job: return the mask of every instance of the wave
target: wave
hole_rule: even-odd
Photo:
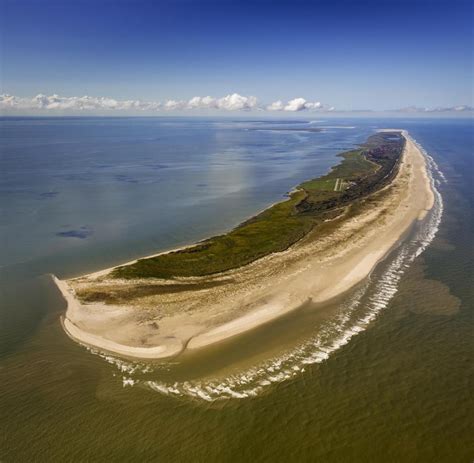
[[[426,158],[429,178],[434,195],[434,206],[417,228],[413,235],[399,246],[390,262],[374,282],[371,277],[353,293],[351,297],[341,304],[333,317],[318,330],[318,334],[304,341],[284,354],[268,360],[237,374],[227,376],[226,379],[178,381],[172,383],[153,378],[148,380],[148,376],[160,376],[164,369],[169,370],[170,367],[125,361],[89,348],[89,350],[115,366],[119,370],[124,388],[139,384],[163,395],[201,400],[210,402],[226,399],[242,399],[257,396],[275,384],[283,382],[303,373],[308,365],[324,362],[336,351],[349,342],[351,338],[364,331],[387,306],[397,291],[400,280],[405,271],[433,240],[439,228],[444,208],[443,199],[437,187],[447,181],[434,159],[413,139],[412,139]]]

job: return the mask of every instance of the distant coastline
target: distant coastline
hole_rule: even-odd
[[[289,201],[297,195],[297,203],[304,221],[312,221],[305,233],[287,246],[255,258],[241,266],[229,266],[220,271],[205,273],[206,267],[195,275],[131,274],[120,275],[120,270],[139,263],[138,271],[145,259],[66,281],[54,279],[68,305],[62,324],[70,337],[80,343],[127,357],[144,358],[163,358],[176,355],[186,349],[195,349],[219,342],[254,328],[299,307],[310,299],[317,303],[327,301],[348,290],[367,276],[379,261],[383,259],[414,221],[423,217],[433,204],[433,195],[427,174],[424,156],[406,133],[392,128],[381,133],[403,134],[404,142],[403,153],[378,186],[361,195],[350,193],[351,184],[342,177],[325,176],[302,184],[306,195],[299,189],[292,192]],[[192,245],[175,252],[161,253],[152,257],[173,255],[172,259],[182,258],[178,252],[190,253],[197,245]],[[325,207],[332,201],[337,201],[336,207]],[[187,268],[186,262],[177,269]],[[311,194],[318,199],[311,202]]]

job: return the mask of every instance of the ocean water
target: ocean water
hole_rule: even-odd
[[[0,461],[272,461],[470,461],[474,458],[473,393],[474,318],[473,269],[473,120],[445,119],[217,120],[173,118],[17,118],[0,120],[0,424]],[[205,351],[164,362],[132,362],[88,350],[67,339],[58,320],[65,307],[47,274],[69,277],[191,242],[228,229],[277,200],[303,180],[323,174],[338,161],[337,154],[364,141],[376,128],[395,127],[407,129],[428,155],[437,205],[422,223],[418,224],[373,275],[342,299],[324,307],[307,306],[271,324]],[[319,126],[322,132],[304,131]]]

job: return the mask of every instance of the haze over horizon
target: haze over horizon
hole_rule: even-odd
[[[473,104],[472,35],[472,4],[464,0],[446,1],[353,2],[345,1],[328,2],[206,1],[197,3],[185,0],[151,2],[111,1],[95,2],[84,0],[74,3],[54,0],[17,2],[3,0],[2,43],[2,76],[0,110],[5,114],[219,114],[231,111],[267,111],[273,114],[309,112],[336,113],[340,111],[400,111],[413,114],[471,113]]]

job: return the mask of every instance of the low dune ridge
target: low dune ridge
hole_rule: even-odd
[[[198,349],[227,339],[257,327],[300,307],[309,300],[319,303],[328,301],[347,291],[368,276],[375,267],[396,245],[416,220],[421,220],[432,207],[434,201],[424,156],[406,132],[395,129],[389,130],[401,132],[406,140],[397,175],[387,186],[342,209],[339,215],[311,231],[302,239],[284,251],[271,254],[242,267],[210,276],[176,278],[169,280],[151,278],[126,280],[111,277],[109,269],[65,281],[55,280],[67,303],[67,309],[63,319],[63,326],[70,337],[82,344],[127,357],[155,359],[174,356],[186,350]],[[87,296],[91,293],[113,295],[113,303],[105,303],[95,296],[97,300],[88,300]]]

